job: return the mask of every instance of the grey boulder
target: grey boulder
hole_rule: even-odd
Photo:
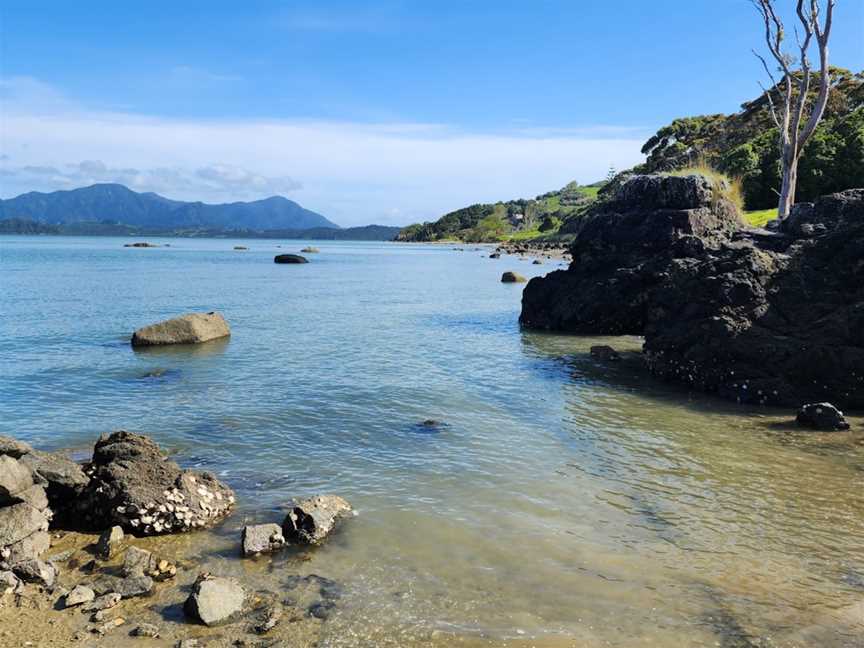
[[[349,503],[341,497],[333,495],[320,495],[296,501],[284,521],[282,528],[284,537],[294,542],[309,544],[319,544],[334,530],[341,519],[351,514],[353,510]]]
[[[154,346],[178,344],[196,344],[226,337],[230,335],[230,329],[222,314],[215,312],[206,313],[192,313],[143,327],[135,331],[131,340],[132,346]]]
[[[57,574],[55,567],[51,564],[37,559],[33,560],[27,560],[14,564],[12,570],[22,581],[38,584],[48,588],[52,587],[55,581]]]
[[[242,614],[246,598],[246,593],[240,584],[235,579],[220,577],[212,577],[196,582],[184,606],[185,613],[191,618],[209,626],[215,626],[225,624],[235,620]]]
[[[93,601],[95,598],[95,592],[90,588],[83,585],[78,585],[65,596],[64,605],[67,608],[72,607]]]
[[[49,518],[45,513],[26,503],[20,503],[0,509],[0,546],[5,547],[16,543],[39,531],[47,531],[49,523]]]
[[[25,465],[16,459],[6,455],[0,456],[0,506],[14,503],[20,501],[16,496],[23,491],[25,491],[33,486],[33,478],[31,470]]]
[[[269,524],[251,525],[244,527],[242,535],[242,542],[243,552],[245,556],[249,556],[276,551],[285,545],[285,540],[282,529],[278,524]]]

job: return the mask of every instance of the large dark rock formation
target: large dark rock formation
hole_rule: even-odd
[[[864,190],[852,190],[821,198],[814,204],[799,204],[778,233],[746,230],[719,188],[703,177],[635,176],[621,186],[612,200],[595,208],[572,246],[573,261],[568,269],[530,281],[523,295],[522,323],[529,327],[589,334],[644,334],[647,363],[655,374],[743,402],[792,405],[829,399],[845,408],[864,408]]]
[[[157,444],[147,437],[124,431],[101,437],[95,446],[91,467],[91,480],[76,504],[84,519],[97,529],[118,525],[136,535],[148,535],[187,531],[211,525],[220,520],[230,512],[235,501],[234,492],[209,473],[182,469],[162,453]]]

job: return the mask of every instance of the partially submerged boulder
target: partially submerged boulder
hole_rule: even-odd
[[[292,254],[281,254],[274,257],[274,262],[278,264],[304,264],[310,262],[306,258],[300,255]]]
[[[192,588],[192,592],[186,601],[184,607],[185,613],[191,618],[210,627],[221,625],[234,621],[243,613],[246,597],[246,593],[242,586],[234,579],[221,577],[207,577],[197,581]]]
[[[503,283],[522,283],[528,281],[525,277],[515,272],[511,271],[506,271],[502,274],[501,281]]]
[[[212,525],[230,513],[235,500],[234,492],[209,473],[182,469],[162,453],[157,444],[147,437],[124,431],[119,431],[100,438],[95,447],[91,467],[91,480],[78,501],[78,509],[92,526],[100,528],[116,525],[137,535],[151,535],[187,531]]]
[[[284,546],[286,542],[282,529],[278,524],[272,523],[268,524],[250,525],[244,527],[242,534],[242,548],[244,556],[251,556],[276,551]]]
[[[170,345],[177,344],[197,344],[230,336],[230,329],[222,314],[215,312],[191,313],[140,328],[132,336],[131,343],[133,347]]]
[[[341,497],[333,495],[319,495],[300,500],[295,502],[285,519],[282,526],[283,534],[288,541],[306,544],[320,544],[336,527],[340,520],[351,514],[353,510],[349,503]]]
[[[310,246],[306,247],[301,250],[301,253],[319,253],[320,251],[318,248]]]
[[[621,360],[621,355],[612,347],[608,345],[595,345],[590,347],[590,355],[604,361],[616,362]]]
[[[826,402],[818,403],[805,404],[798,411],[796,419],[799,426],[811,429],[827,431],[847,430],[851,427],[844,417],[843,413],[830,403]]]

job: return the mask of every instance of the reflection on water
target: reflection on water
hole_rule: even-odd
[[[167,540],[214,571],[250,578],[262,589],[283,590],[290,575],[315,573],[338,582],[345,590],[322,629],[323,646],[498,645],[527,646],[852,646],[862,634],[864,422],[856,417],[849,433],[807,434],[787,427],[788,413],[736,406],[656,384],[626,360],[609,366],[589,356],[590,345],[610,343],[620,350],[638,351],[639,339],[580,338],[523,332],[516,326],[520,294],[497,281],[508,264],[437,247],[322,242],[311,271],[285,278],[263,242],[241,256],[231,252],[234,241],[184,241],[184,250],[160,250],[159,256],[123,255],[110,240],[16,238],[13,247],[0,238],[0,272],[4,269],[0,327],[0,430],[51,447],[81,447],[106,430],[124,427],[152,435],[186,465],[207,466],[237,489],[241,507],[232,519],[212,533]],[[330,491],[347,496],[359,512],[326,547],[301,556],[289,553],[253,563],[237,559],[238,531],[247,520],[278,521],[290,497]],[[184,312],[217,308],[227,316],[234,334],[215,351],[166,350],[143,354],[105,344],[144,324]],[[526,266],[522,272],[549,271],[549,266]]]

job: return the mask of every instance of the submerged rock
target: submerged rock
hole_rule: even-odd
[[[151,439],[130,432],[121,431],[101,437],[95,446],[91,467],[93,476],[77,503],[78,509],[94,527],[101,528],[116,525],[137,535],[149,535],[187,531],[212,525],[230,513],[235,500],[233,491],[209,473],[181,469],[175,462],[169,460]]]
[[[525,277],[515,272],[507,271],[502,274],[501,281],[503,283],[522,283],[528,281]]]
[[[830,403],[825,402],[821,403],[816,403],[806,404],[801,407],[797,414],[796,420],[799,426],[817,430],[831,431],[838,430],[847,430],[851,427],[840,411]]]
[[[241,246],[237,245],[239,246],[234,246],[233,249],[239,251],[244,251],[249,249],[249,248],[245,246]]]
[[[604,361],[621,361],[621,356],[613,347],[606,345],[595,345],[590,348],[590,355]]]
[[[501,254],[498,252],[494,252],[489,255],[490,260],[491,259],[496,259],[500,258]]]
[[[251,556],[263,553],[269,553],[277,550],[283,547],[286,543],[281,527],[277,524],[272,523],[268,524],[251,525],[244,527],[242,534],[242,547],[244,556]]]
[[[636,176],[625,182],[610,200],[598,203],[579,223],[571,250],[573,260],[568,269],[531,280],[523,293],[521,321],[527,327],[590,334],[643,335],[645,356],[649,369],[658,376],[742,402],[787,405],[830,400],[844,407],[864,407],[864,263],[864,189],[850,190],[821,198],[811,205],[797,205],[781,232],[752,231],[743,225],[735,207],[724,198],[724,188],[703,177]]]
[[[274,262],[278,264],[303,264],[310,262],[306,258],[300,255],[292,254],[281,254],[274,257]]]
[[[210,577],[196,582],[184,606],[185,613],[191,618],[211,627],[232,622],[242,614],[246,597],[245,591],[235,579],[220,577]]]
[[[131,248],[155,248],[160,247],[160,245],[147,242],[136,242],[134,243],[130,243],[124,244],[124,247]]]
[[[351,514],[353,510],[349,503],[341,497],[333,495],[319,495],[295,502],[291,510],[284,520],[282,527],[285,538],[294,542],[309,544],[320,544],[334,530],[341,519]]]
[[[89,585],[97,595],[103,596],[107,594],[114,593],[124,599],[147,595],[152,591],[154,584],[153,580],[150,576],[136,575],[122,577],[106,574],[99,577]]]
[[[133,335],[131,341],[132,346],[156,346],[176,344],[196,344],[230,336],[230,329],[222,314],[215,312],[193,313],[187,314],[138,329]]]

